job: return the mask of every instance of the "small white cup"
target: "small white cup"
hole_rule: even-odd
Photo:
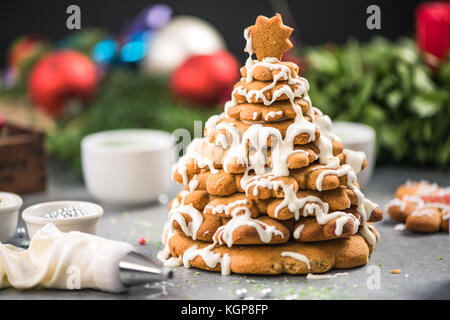
[[[171,183],[170,179],[173,148],[174,143],[171,134],[162,131],[142,129],[124,129],[100,132],[85,137],[81,143],[82,163],[83,175],[88,191],[96,198],[104,203],[116,206],[131,206],[147,204],[155,200],[161,195],[169,192]]]
[[[14,193],[4,192],[0,192],[0,242],[4,243],[11,239],[14,235],[17,229],[18,217],[19,210],[23,203],[22,198]]]
[[[22,217],[26,224],[30,240],[34,235],[34,234],[48,223],[52,223],[62,232],[78,231],[96,235],[98,227],[98,222],[104,211],[102,207],[94,203],[82,201],[53,201],[36,204],[25,209],[22,213]],[[50,212],[56,211],[62,208],[70,208],[74,206],[86,213],[86,215],[84,216],[69,218],[62,218],[58,219],[54,218],[46,218],[45,215]]]
[[[374,130],[369,126],[364,124],[353,122],[333,121],[333,126],[334,132],[341,140],[345,148],[355,151],[361,151],[365,153],[367,162],[367,167],[359,173],[357,175],[358,182],[363,189],[369,182],[372,175],[375,162],[375,143],[376,135]]]

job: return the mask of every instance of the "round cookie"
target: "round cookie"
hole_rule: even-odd
[[[288,81],[278,81],[272,88],[271,83],[267,82],[259,81],[255,81],[248,83],[244,80],[242,80],[235,84],[233,91],[233,96],[238,103],[261,103],[268,104],[268,102],[275,101],[289,100],[290,97],[283,91],[286,91],[296,97],[302,97],[298,94],[294,94],[299,87],[299,84],[289,84]],[[265,98],[259,96],[256,92],[261,92]]]
[[[233,118],[245,121],[275,122],[288,119],[294,119],[297,115],[296,111],[289,100],[285,100],[283,101],[278,101],[268,106],[261,104],[256,104],[242,103],[227,108],[226,111],[227,115]],[[301,98],[297,98],[293,101],[301,108],[303,116],[309,111],[309,104]]]
[[[280,69],[274,69],[272,70],[262,64],[255,66],[252,71],[252,75],[254,79],[261,81],[272,81],[276,75],[280,73]],[[280,61],[280,65],[288,67],[291,73],[292,78],[297,78],[299,70],[299,67],[295,63],[287,61]],[[247,67],[243,66],[240,70],[241,76],[246,79],[247,76]],[[286,78],[281,80],[287,80]]]
[[[218,254],[222,257],[228,255],[230,259],[229,269],[232,273],[243,274],[250,274],[271,275],[287,273],[293,274],[323,273],[333,269],[345,269],[360,266],[367,263],[371,249],[362,236],[358,234],[344,239],[338,239],[321,242],[304,244],[292,240],[285,244],[252,246],[242,245],[230,247],[217,245],[211,250],[213,254]],[[189,249],[195,246],[199,249],[204,248],[211,244],[200,241],[195,241],[178,232],[169,239],[168,245],[171,255],[176,258],[182,258],[184,253]],[[185,262],[186,267],[190,266],[209,271],[221,271],[220,263],[208,266],[202,255],[194,255],[194,259]]]

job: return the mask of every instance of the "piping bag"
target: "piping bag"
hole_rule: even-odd
[[[171,278],[173,274],[170,268],[161,267],[156,263],[136,252],[132,245],[123,242],[106,239],[93,235],[74,231],[66,233],[60,232],[54,224],[49,223],[37,232],[31,240],[30,245],[27,250],[7,244],[0,244],[0,288],[13,287],[19,289],[46,288],[65,289],[76,289],[89,288],[114,293],[124,292],[128,287]]]

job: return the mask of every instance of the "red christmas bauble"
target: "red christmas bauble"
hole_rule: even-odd
[[[419,6],[416,11],[416,31],[417,43],[422,52],[425,54],[426,62],[433,66],[437,66],[440,62],[446,58],[450,50],[450,3],[446,2],[433,2],[429,3],[424,3]]]
[[[171,87],[176,97],[182,100],[192,102],[196,102],[208,104],[214,102],[216,98],[216,93],[218,89],[216,82],[209,72],[209,63],[210,57],[207,55],[197,55],[189,58],[179,67],[175,71],[172,76],[171,83]]]
[[[171,87],[175,96],[186,101],[210,105],[230,98],[230,94],[233,86],[239,77],[239,65],[235,58],[229,53],[225,51],[219,51],[213,54],[192,56],[176,69],[172,75],[171,82]]]
[[[83,101],[89,100],[94,94],[97,84],[97,74],[95,65],[88,57],[76,51],[70,50],[64,50],[53,52],[43,57],[36,65],[30,75],[28,85],[28,91],[32,101],[38,107],[53,115],[59,115],[63,110],[64,104],[70,99],[79,99]]]

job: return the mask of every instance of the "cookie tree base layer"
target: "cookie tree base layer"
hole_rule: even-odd
[[[222,257],[228,254],[231,259],[230,266],[231,273],[244,274],[258,274],[262,275],[293,274],[324,273],[332,269],[345,269],[360,266],[367,263],[371,249],[361,235],[357,234],[348,238],[304,244],[292,240],[286,244],[278,245],[241,246],[235,245],[231,247],[216,245],[211,251],[215,254],[219,253]],[[195,241],[178,232],[169,239],[169,248],[173,257],[182,258],[183,254],[191,247],[196,246],[200,249],[210,245],[210,243]],[[204,270],[221,272],[221,263],[210,269],[200,255],[189,261],[190,266]],[[291,256],[302,257],[302,261]],[[288,254],[281,254],[288,251]]]

